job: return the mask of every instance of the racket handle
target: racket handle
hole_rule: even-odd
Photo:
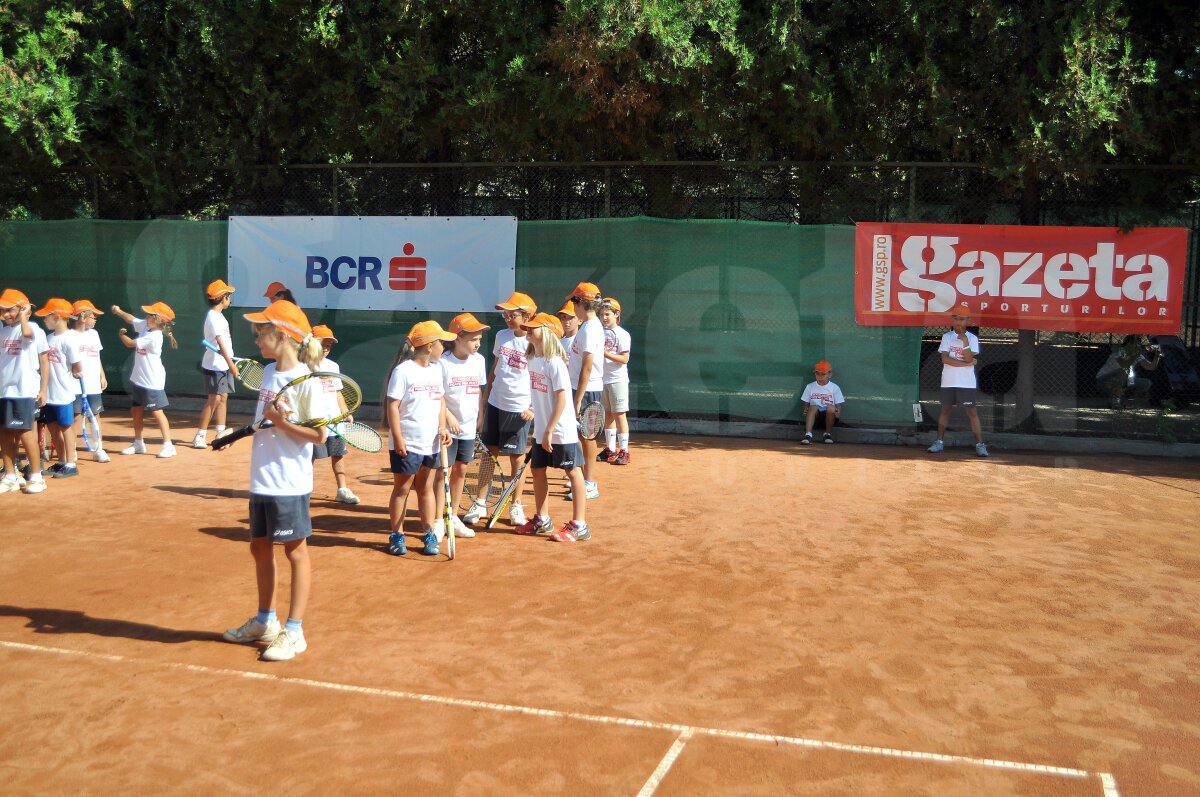
[[[243,438],[254,434],[259,427],[254,424],[249,424],[231,433],[219,437],[212,441],[211,446],[214,450],[222,450],[237,441]]]
[[[201,342],[204,347],[212,351],[216,352],[220,351],[219,347],[214,343],[206,339],[202,338]]]

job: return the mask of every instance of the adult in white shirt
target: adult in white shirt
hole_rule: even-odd
[[[35,430],[37,407],[45,402],[49,380],[48,348],[44,332],[30,321],[32,306],[24,293],[14,289],[6,289],[0,296],[0,316],[4,324],[0,331],[0,422],[3,426],[0,436],[4,473],[0,481],[0,492],[14,492],[39,493],[45,490],[42,468],[41,451]],[[30,477],[27,483],[16,471],[16,462],[21,445],[26,449],[30,464]]]
[[[217,345],[219,352],[205,347],[201,366],[204,377],[206,399],[193,440],[193,448],[202,449],[207,448],[206,435],[210,421],[215,422],[214,437],[220,437],[226,429],[227,397],[236,390],[236,380],[239,375],[234,359],[229,324],[223,313],[230,305],[235,288],[218,279],[206,286],[205,296],[210,308],[206,315],[203,330],[204,340]]]
[[[980,350],[978,337],[965,329],[971,316],[967,302],[962,302],[951,310],[952,329],[944,334],[938,350],[943,364],[940,394],[940,410],[937,437],[927,451],[941,454],[944,450],[944,435],[952,409],[957,405],[962,407],[968,418],[976,442],[975,449],[978,457],[988,457],[988,451],[982,437],[981,427],[976,408],[977,381],[975,368]]]
[[[572,389],[575,414],[577,418],[584,403],[601,402],[603,388],[604,330],[597,316],[602,297],[600,290],[596,284],[581,282],[567,298],[572,302],[579,325],[568,354],[568,366]],[[599,490],[594,476],[593,463],[597,453],[596,440],[582,439],[581,444],[583,458],[582,467],[587,498],[599,498]]]

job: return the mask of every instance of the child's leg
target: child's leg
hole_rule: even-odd
[[[35,429],[25,430],[20,432],[20,440],[22,445],[25,449],[29,462],[31,475],[41,473],[43,465],[41,448],[38,444],[37,433]]]
[[[164,446],[171,444],[169,422],[164,411],[160,409],[153,410],[153,416],[156,421],[162,436]]]
[[[140,406],[133,406],[131,409],[131,416],[133,428],[134,441],[142,439],[143,433],[143,408]]]
[[[465,479],[468,463],[455,461],[451,467],[450,484],[452,506],[456,511],[460,501]]]
[[[572,492],[572,502],[573,520],[584,524],[586,517],[586,498],[584,482],[584,477],[580,468],[573,468],[567,471],[567,476],[571,484]]]
[[[16,433],[3,429],[0,433],[0,456],[2,456],[3,466],[3,471],[5,475],[16,473],[16,459],[18,455],[19,437]]]
[[[536,514],[543,518],[549,518],[548,498],[549,492],[546,468],[532,468],[535,497]]]
[[[393,473],[393,488],[389,500],[389,527],[391,531],[401,531],[403,523],[405,509],[409,492],[414,480],[414,475]]]
[[[216,394],[216,404],[213,413],[213,418],[214,424],[217,429],[222,429],[226,426],[228,394]]]
[[[250,540],[250,551],[255,563],[256,579],[258,598],[258,608],[260,612],[268,612],[274,610],[274,598],[276,583],[276,573],[272,542],[269,537],[255,537]]]
[[[435,481],[434,477],[435,471],[423,466],[417,474],[414,487],[418,496],[418,507],[421,524],[423,529],[428,529],[434,526],[437,516],[437,506],[434,488]]]
[[[217,401],[219,397],[216,393],[207,395],[205,404],[202,409],[197,427],[198,434],[205,433],[215,411],[217,406]],[[223,418],[219,425],[224,425]]]
[[[806,408],[805,413],[805,428],[806,434],[811,434],[814,428],[817,411],[815,404],[809,403]]]
[[[50,431],[55,444],[61,453],[60,462],[71,465],[77,464],[76,457],[76,447],[73,432],[73,426],[61,426],[57,424],[50,424]]]
[[[617,442],[619,451],[628,451],[630,434],[628,420],[626,412],[616,413]]]
[[[309,597],[311,585],[311,565],[305,538],[294,542],[284,543],[284,549],[291,567],[291,588],[288,621],[299,621],[303,619]]]
[[[521,497],[524,491],[524,485],[525,475],[522,473],[522,481],[514,488],[511,506],[522,506],[522,501]],[[512,455],[508,457],[510,465],[509,474],[511,475],[517,473],[524,457],[520,455]]]
[[[827,408],[823,414],[825,417],[825,429],[827,434],[831,433],[835,423],[836,418],[833,409]]]
[[[344,457],[339,455],[335,456],[331,456],[330,458],[332,471],[335,478],[337,489],[343,489],[347,487],[347,479],[343,462]]]

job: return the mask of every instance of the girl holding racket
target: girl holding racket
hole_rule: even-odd
[[[89,299],[80,299],[73,304],[73,327],[78,334],[78,350],[81,357],[81,374],[80,378],[83,394],[86,398],[92,412],[97,418],[95,429],[100,431],[99,416],[104,410],[102,393],[107,389],[107,381],[100,354],[103,348],[99,335],[94,329],[97,316],[102,314]],[[98,433],[94,441],[89,441],[93,452],[93,459],[99,463],[107,463],[111,459],[104,449],[102,439]]]
[[[604,329],[597,317],[602,295],[595,283],[579,283],[567,299],[572,302],[579,325],[568,358],[574,413],[577,417],[585,403],[600,402],[603,388],[602,376],[604,357]],[[597,453],[595,440],[583,439],[581,443],[583,459],[581,465],[583,471],[587,498],[592,499],[600,497],[594,474],[592,461]]]
[[[74,308],[66,299],[51,298],[35,314],[44,319],[47,336],[49,374],[46,402],[41,409],[41,415],[53,440],[53,446],[60,454],[60,462],[46,470],[56,479],[78,476],[76,444],[74,429],[76,398],[80,389],[79,377],[82,367],[77,347],[77,334],[69,328],[69,320]]]
[[[586,505],[584,482],[579,465],[581,455],[574,406],[570,398],[570,384],[565,352],[561,346],[562,326],[556,317],[543,313],[536,316],[523,326],[529,333],[533,354],[528,363],[534,413],[534,446],[530,463],[533,474],[536,508],[535,516],[516,530],[520,534],[550,533],[550,539],[559,542],[587,541],[591,534],[585,519]],[[573,519],[555,532],[549,514],[547,466],[564,470],[571,484]]]
[[[197,431],[193,439],[192,448],[207,449],[206,435],[209,422],[214,421],[214,437],[219,437],[224,433],[227,414],[227,396],[236,391],[236,384],[239,374],[232,355],[232,341],[229,324],[223,314],[230,304],[235,288],[218,279],[206,286],[205,296],[210,308],[206,315],[203,330],[203,339],[217,345],[218,351],[205,348],[201,366],[204,376],[206,402],[201,412]]]
[[[28,494],[42,493],[46,488],[42,472],[43,464],[35,426],[38,406],[44,403],[48,387],[49,369],[46,336],[30,319],[33,307],[24,293],[14,289],[5,289],[0,296],[0,317],[4,323],[0,330],[0,397],[0,442],[2,446],[4,474],[0,481],[0,493],[22,491]],[[25,448],[29,461],[28,481],[22,478],[15,467],[21,445]]]
[[[447,412],[446,423],[451,439],[447,453],[447,462],[452,463],[450,477],[451,507],[458,507],[467,468],[475,454],[476,427],[483,410],[483,390],[487,380],[485,359],[479,353],[484,332],[491,329],[470,313],[462,313],[451,321],[449,332],[456,335],[453,350],[441,356]],[[456,536],[473,537],[475,533],[455,515],[451,518]],[[478,510],[475,520],[486,512],[486,503],[481,495],[467,512]]]
[[[457,336],[443,330],[437,322],[431,320],[418,323],[411,328],[393,363],[386,391],[384,420],[389,432],[389,458],[394,481],[389,503],[390,533],[388,551],[395,556],[408,553],[402,527],[404,510],[411,488],[417,492],[420,522],[424,530],[422,554],[432,556],[440,554],[435,526],[437,511],[434,474],[440,468],[441,448],[451,442],[446,427],[446,409],[442,371],[438,362],[445,342],[454,341]]]
[[[136,318],[116,305],[111,306],[112,312],[134,328],[137,340],[130,338],[123,327],[119,332],[119,338],[126,347],[135,350],[134,365],[130,380],[131,415],[133,423],[134,437],[131,445],[121,451],[122,455],[146,454],[143,436],[144,412],[149,411],[156,421],[164,442],[157,456],[161,458],[175,457],[176,450],[171,439],[169,422],[164,411],[169,405],[165,389],[166,374],[161,359],[164,335],[175,350],[179,347],[173,335],[174,311],[162,301],[140,308],[147,314],[145,319]]]
[[[275,362],[266,366],[254,421],[267,420],[273,424],[254,433],[250,469],[250,551],[255,563],[259,611],[238,628],[224,631],[224,640],[237,643],[269,642],[261,657],[265,661],[287,661],[308,650],[302,624],[311,586],[311,567],[306,540],[312,533],[309,501],[313,486],[312,447],[325,439],[328,430],[294,424],[274,406],[278,391],[290,382],[315,370],[324,353],[302,309],[283,299],[269,305],[260,312],[246,314],[262,356]],[[281,628],[275,609],[276,569],[273,544],[282,544],[292,572],[289,616]]]
[[[335,501],[351,505],[358,504],[360,500],[349,487],[343,461],[348,451],[347,442],[336,434],[329,434],[324,443],[314,446],[314,460],[325,458],[329,458],[337,487]],[[337,340],[331,328],[326,325],[318,325],[312,328],[312,334],[321,344],[322,358],[315,370],[330,373],[341,373],[340,365],[328,357],[333,345]],[[336,414],[338,407],[330,410]]]
[[[621,304],[614,298],[604,298],[599,314],[599,319],[604,329],[604,349],[602,402],[605,412],[605,432],[606,446],[597,456],[596,461],[620,465],[629,464],[629,428],[627,416],[629,405],[628,399],[629,387],[628,364],[630,358],[631,336],[620,324]]]

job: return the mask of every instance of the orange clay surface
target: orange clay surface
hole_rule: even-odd
[[[247,446],[220,453],[188,449],[194,417],[173,417],[178,457],[117,456],[130,437],[128,422],[113,411],[106,416],[111,464],[81,460],[81,477],[52,481],[42,495],[0,494],[0,792],[11,793],[539,795],[1075,795],[1145,797],[1200,794],[1200,541],[1200,469],[1195,462],[996,451],[988,461],[957,448],[937,458],[912,448],[636,435],[630,466],[597,465],[601,497],[587,505],[594,540],[569,546],[500,532],[460,541],[457,561],[420,556],[415,502],[408,509],[409,556],[386,555],[386,456],[352,453],[346,462],[360,506],[337,505],[328,463],[320,462],[312,501],[314,589],[305,624],[310,649],[291,663],[261,663],[256,649],[219,639],[256,609],[247,541]],[[561,480],[552,481],[555,523],[570,517]],[[288,573],[280,551],[280,614],[286,615]]]

